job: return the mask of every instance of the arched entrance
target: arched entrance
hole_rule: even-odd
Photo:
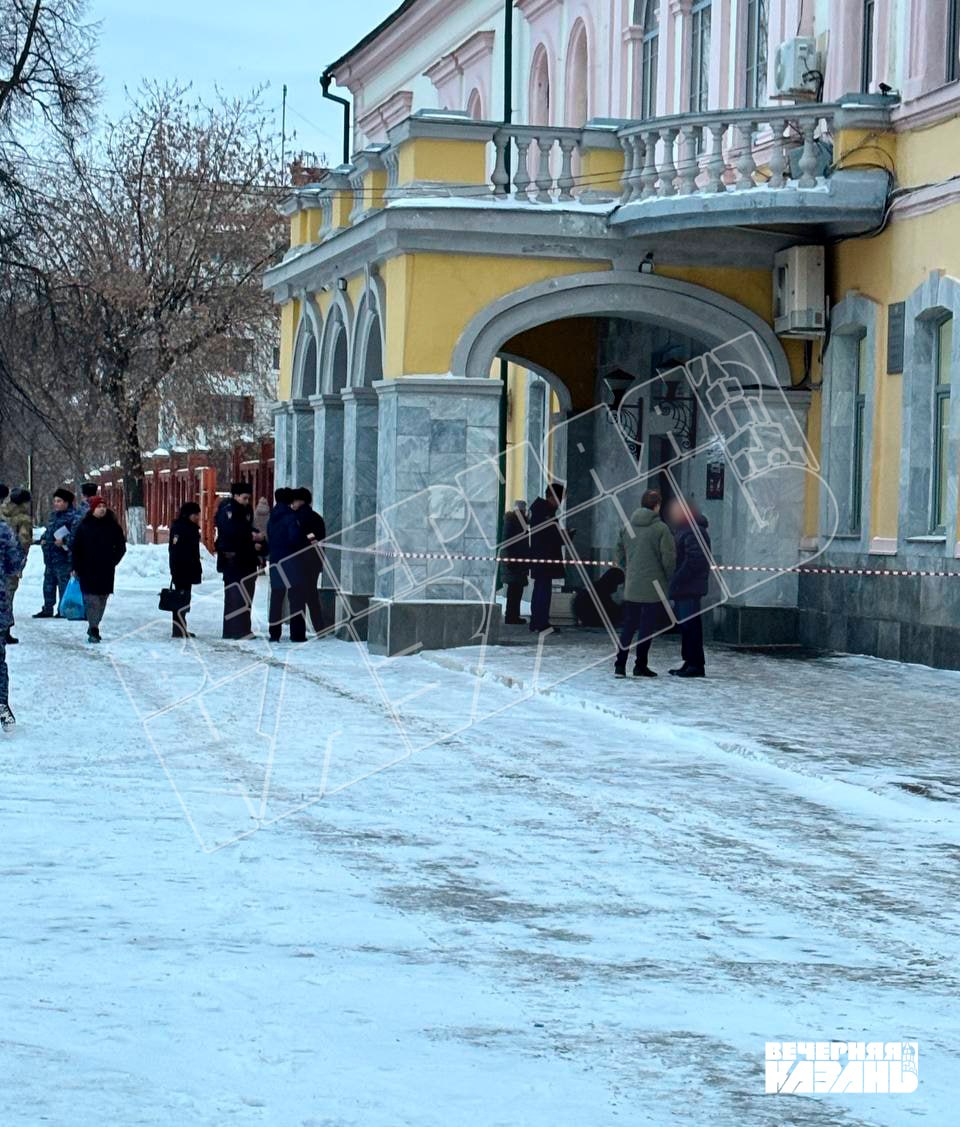
[[[566,479],[569,522],[577,528],[576,549],[583,558],[609,559],[621,527],[645,488],[656,486],[666,493],[681,492],[705,512],[712,526],[715,555],[725,563],[796,567],[799,556],[807,475],[818,470],[804,439],[809,392],[792,392],[788,359],[769,325],[746,307],[701,287],[654,275],[611,272],[552,279],[505,296],[473,319],[460,338],[454,354],[453,376],[486,379],[496,357],[506,355],[520,364],[549,371],[568,391],[572,410],[554,429],[553,440],[566,451],[565,465],[556,465],[557,476]],[[796,576],[774,580],[744,573],[727,582],[726,597],[755,605],[796,606]]]

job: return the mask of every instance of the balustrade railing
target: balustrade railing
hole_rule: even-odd
[[[516,200],[548,204],[575,200],[575,160],[582,143],[583,131],[572,128],[525,126],[509,126],[498,130],[494,137],[495,163],[491,179],[494,195],[501,199],[511,196]]]
[[[823,181],[821,140],[829,135],[835,106],[816,104],[784,108],[776,107],[681,115],[650,120],[627,127],[618,132],[625,159],[621,203],[665,197],[715,194],[734,189],[779,189],[791,183],[802,189],[816,188]],[[798,158],[796,179],[791,176],[791,156],[795,152]]]

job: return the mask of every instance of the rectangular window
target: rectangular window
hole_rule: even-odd
[[[947,53],[946,82],[954,82],[960,80],[960,0],[948,0],[947,35]]]
[[[767,4],[765,0],[748,0],[747,9],[746,96],[745,104],[748,107],[758,107],[765,104],[767,95],[768,67],[767,57],[768,33]]]
[[[857,533],[861,532],[863,513],[863,493],[865,474],[865,448],[866,397],[869,380],[869,373],[867,365],[867,338],[864,334],[858,341],[856,357],[856,389],[854,419],[853,450],[853,463],[850,532]]]
[[[691,11],[691,61],[689,111],[695,113],[705,113],[709,104],[709,77],[711,34],[712,0],[697,0]]]
[[[863,9],[863,22],[861,60],[861,92],[869,92],[873,80],[874,58],[874,48],[875,0],[864,0]]]
[[[658,61],[659,37],[657,33],[644,36],[642,54],[641,118],[645,119],[655,117],[657,111]]]
[[[948,484],[950,469],[950,441],[951,358],[953,343],[953,319],[949,318],[941,323],[936,330],[934,365],[935,404],[934,409],[934,444],[932,524],[935,532],[941,532],[946,530]]]

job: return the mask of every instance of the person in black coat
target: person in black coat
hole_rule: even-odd
[[[87,640],[90,644],[101,642],[100,627],[109,597],[114,593],[115,572],[126,551],[125,535],[114,514],[100,496],[94,496],[90,501],[89,511],[76,528],[72,543],[72,572],[78,579],[83,596],[88,629]]]
[[[184,608],[173,612],[172,637],[179,639],[196,636],[187,630],[186,617],[190,608],[189,602],[192,586],[202,583],[202,568],[200,554],[201,535],[200,530],[201,508],[194,502],[187,502],[181,506],[179,514],[170,527],[168,549],[172,588],[188,600]]]
[[[501,555],[514,559],[528,559],[530,554],[526,501],[517,499],[513,509],[507,512],[504,517]],[[508,625],[524,625],[527,621],[521,615],[522,596],[529,579],[529,563],[502,563],[500,570],[500,580],[506,591],[506,603],[504,623]]]
[[[547,487],[544,498],[537,498],[530,507],[529,521],[530,533],[530,558],[536,561],[530,568],[534,582],[531,603],[530,631],[539,633],[551,629],[550,612],[554,579],[565,577],[565,566],[562,561],[565,541],[556,515],[563,502],[564,488],[561,484],[554,483]]]
[[[670,582],[669,594],[681,631],[683,666],[669,671],[671,675],[686,678],[701,678],[705,676],[705,657],[703,641],[702,600],[708,593],[712,562],[708,520],[693,507],[675,502],[670,511],[670,523],[674,531],[676,547],[676,568]]]
[[[300,488],[293,491],[294,501],[300,501],[301,505],[297,513],[307,544],[312,550],[304,553],[304,582],[306,607],[314,632],[319,634],[325,629],[319,591],[325,563],[322,546],[326,538],[325,522],[321,515],[312,508],[312,492],[306,488]]]
[[[276,491],[276,503],[269,518],[267,534],[269,549],[270,575],[269,635],[271,643],[281,641],[284,620],[289,622],[290,640],[296,643],[306,642],[306,625],[305,614],[308,565],[306,560],[307,538],[298,513],[304,503],[294,490],[283,488]],[[289,601],[288,613],[284,613],[284,601]]]
[[[223,577],[225,592],[224,596],[223,639],[252,640],[251,610],[264,538],[253,526],[252,488],[248,483],[236,482],[231,485],[231,496],[220,504],[216,516],[216,538],[217,568]]]

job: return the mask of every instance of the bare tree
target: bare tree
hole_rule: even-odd
[[[37,202],[29,197],[29,173],[35,159],[32,154],[37,142],[48,139],[51,132],[60,138],[71,139],[87,125],[98,94],[98,80],[91,61],[95,40],[94,27],[84,21],[87,0],[4,0],[0,7],[0,255],[5,264],[13,254],[27,217]]]
[[[273,136],[257,94],[246,100],[220,99],[210,106],[190,99],[184,88],[148,86],[98,146],[84,150],[68,146],[69,174],[58,180],[56,204],[36,243],[60,332],[67,343],[76,338],[93,351],[93,362],[83,366],[86,380],[109,407],[114,427],[115,449],[122,466],[129,532],[134,541],[143,539],[144,424],[165,398],[175,404],[194,402],[229,387],[236,374],[224,361],[224,350],[239,339],[258,345],[275,334],[274,310],[259,281],[263,270],[281,253],[285,241],[277,211],[278,191]]]

